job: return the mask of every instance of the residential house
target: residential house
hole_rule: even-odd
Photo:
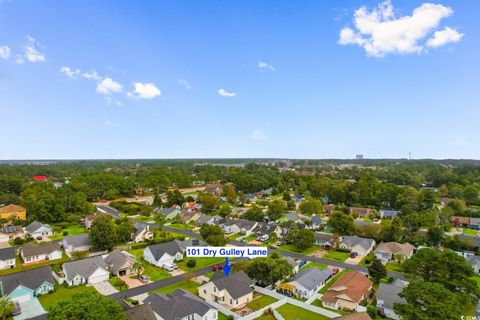
[[[384,219],[392,219],[398,216],[402,212],[395,210],[380,210],[377,215],[379,218]]]
[[[54,290],[54,281],[51,268],[47,266],[48,267],[37,268],[7,275],[0,277],[0,291],[1,295],[9,298],[13,301],[21,304],[36,299],[37,296],[48,293]]]
[[[223,185],[219,184],[207,184],[205,188],[205,192],[216,196],[220,196],[223,192]]]
[[[396,320],[400,320],[402,318],[394,312],[394,304],[405,304],[406,300],[398,295],[408,286],[408,283],[397,278],[393,283],[389,284],[383,283],[380,284],[377,293],[377,309],[382,316],[392,319]]]
[[[68,236],[63,239],[61,243],[67,255],[70,257],[72,253],[77,252],[81,252],[90,250],[91,246],[90,247],[89,235],[87,234],[79,234],[81,235]]]
[[[291,265],[293,269],[292,269],[294,274],[298,272],[299,271],[301,262],[297,260],[290,257],[285,257],[286,261]]]
[[[183,204],[183,209],[186,211],[195,212],[199,210],[198,204],[194,201],[190,202],[187,202]]]
[[[350,215],[358,215],[358,217],[365,218],[367,218],[374,212],[373,209],[368,208],[350,207],[349,212]]]
[[[10,205],[0,207],[0,219],[11,220],[18,219],[22,220],[26,220],[26,209],[23,207],[18,205],[12,204],[8,204]]]
[[[0,251],[0,269],[4,269],[11,268],[15,267],[16,263],[16,255],[15,248],[11,247],[7,247],[5,248],[1,248]]]
[[[317,229],[324,225],[324,221],[320,218],[320,216],[314,214],[311,218],[311,222],[310,229]]]
[[[133,305],[121,299],[120,303],[124,308],[124,313],[127,319],[130,320],[158,320],[150,304],[146,303],[142,304]]]
[[[162,208],[154,210],[154,213],[159,213],[164,215],[167,220],[173,219],[179,214],[181,210],[180,206],[176,205],[174,205],[174,206],[166,208]]]
[[[21,238],[21,239],[25,238],[23,227],[19,226],[9,225],[11,224],[5,224],[4,227],[0,228],[0,243],[7,243],[16,239],[17,238]]]
[[[329,289],[325,292],[321,298],[322,303],[326,307],[334,309],[345,309],[355,311],[357,310],[363,300],[370,298],[370,292],[372,288],[373,282],[367,278],[364,274],[358,271],[353,271],[345,274],[331,285]]]
[[[144,224],[134,223],[134,226],[136,230],[132,235],[132,241],[135,243],[151,240],[154,238],[154,234],[150,230],[150,226]]]
[[[235,273],[231,274],[227,277],[225,275],[222,271],[216,271],[209,282],[203,284],[198,288],[200,297],[216,302],[227,308],[237,308],[244,305],[253,299],[253,282],[244,271],[239,271]]]
[[[97,215],[87,215],[84,219],[84,225],[86,229],[90,229],[94,220],[97,218]]]
[[[441,197],[439,203],[440,201],[440,206],[443,207],[444,207],[450,203],[451,201],[456,200],[448,197]]]
[[[314,295],[315,295],[318,290],[324,286],[333,275],[332,271],[329,267],[322,270],[315,267],[310,268],[301,270],[295,275],[294,280],[286,284],[280,284],[277,288],[277,290],[285,294],[291,295],[301,299],[308,299]]]
[[[110,271],[109,273],[108,269],[108,265],[101,256],[97,256],[89,258],[77,260],[64,263],[62,267],[65,278],[66,283],[71,286],[77,286],[83,284],[93,284],[109,280]]]
[[[469,228],[479,230],[480,228],[480,218],[471,217],[470,220],[470,224],[468,226]]]
[[[364,221],[359,219],[355,219],[354,221],[354,225],[358,227],[369,226],[369,225],[373,225],[374,223],[370,221]]]
[[[328,216],[330,216],[332,214],[336,207],[334,204],[327,204],[323,205],[323,212]]]
[[[201,214],[195,222],[196,226],[200,227],[204,224],[208,224],[210,225],[214,224],[216,220],[215,217],[205,214]]]
[[[115,250],[104,256],[103,258],[107,266],[109,271],[113,274],[118,277],[125,276],[129,276],[133,274],[137,271],[135,268],[135,264],[137,261],[135,257],[129,253],[125,251],[119,251]]]
[[[25,228],[26,234],[35,239],[39,237],[49,236],[53,235],[52,228],[47,224],[43,224],[37,221],[35,221],[31,223]]]
[[[455,226],[457,227],[462,226],[466,226],[470,224],[470,217],[455,216],[451,216],[450,219],[451,223]]]
[[[351,252],[355,252],[359,255],[366,255],[372,251],[375,245],[375,240],[369,238],[365,238],[356,236],[344,236],[341,241],[339,247],[343,249],[347,249]]]
[[[165,264],[172,264],[176,261],[183,259],[184,248],[183,247],[181,241],[176,240],[168,242],[149,246],[144,249],[144,259],[150,263],[156,266],[161,267]]]
[[[381,262],[385,264],[391,261],[395,260],[397,254],[403,255],[403,259],[409,259],[413,254],[415,247],[408,243],[404,243],[404,244],[396,242],[383,242],[378,246],[374,252],[376,258],[380,260]]]
[[[299,215],[293,212],[288,212],[286,215],[286,219],[287,217],[288,221],[291,221],[295,223],[302,223],[303,225],[303,220],[301,219]]]
[[[459,239],[460,239],[466,243],[472,246],[476,247],[480,247],[480,237],[476,236],[473,236],[462,234],[460,236],[459,234]]]
[[[480,275],[480,256],[472,255],[468,255],[466,258],[467,261],[473,269],[475,273],[475,274]]]
[[[60,243],[56,242],[49,242],[38,245],[26,244],[19,249],[20,256],[21,256],[25,264],[30,264],[42,262],[46,261],[57,260],[62,258],[62,251]]]
[[[222,221],[221,220],[219,225],[225,233],[231,234],[230,233],[236,234],[238,233],[247,235],[251,234],[253,229],[257,226],[258,222],[246,220],[244,219],[226,219]]]
[[[259,222],[252,231],[254,233],[258,236],[261,236],[266,235],[271,236],[272,234],[276,234],[279,238],[281,234],[281,227],[276,223],[263,223]]]
[[[190,222],[195,215],[197,215],[199,214],[195,211],[191,211],[183,209],[182,209],[179,215],[179,216],[183,223],[187,224],[190,223]]]
[[[214,320],[218,319],[218,311],[212,307],[207,303],[198,297],[187,291],[182,289],[178,289],[172,293],[166,294],[154,293],[148,296],[143,302],[151,307],[158,319],[163,320]]]
[[[251,193],[249,193],[245,194],[245,196],[246,200],[250,202],[254,202],[257,201],[257,197],[256,195]]]
[[[324,249],[326,250],[330,250],[334,248],[336,244],[335,245],[335,240],[333,236],[334,235],[330,233],[320,232],[314,232],[314,236],[315,240],[314,244],[320,246]],[[339,241],[341,241],[341,238],[339,238]]]

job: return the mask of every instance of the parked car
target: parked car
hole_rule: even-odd
[[[269,238],[269,236],[265,234],[265,235],[258,236],[256,239],[258,241],[264,242],[268,240]]]
[[[212,267],[212,271],[218,271],[223,269],[223,265],[219,264],[220,265],[215,265]]]
[[[333,268],[332,271],[333,275],[334,275],[338,274],[339,270],[338,268]]]
[[[138,278],[141,282],[146,283],[148,283],[149,279],[150,278],[146,275],[140,275]]]
[[[162,267],[166,270],[170,272],[173,271],[179,267],[175,264],[165,263]]]
[[[351,257],[349,258],[354,258],[358,256],[358,253],[356,252],[351,252],[349,256]]]
[[[15,305],[15,309],[11,315],[14,316],[20,315],[22,311],[21,312],[21,308],[18,302],[15,302],[14,305]]]

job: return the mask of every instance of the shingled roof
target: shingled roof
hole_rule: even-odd
[[[324,281],[330,278],[333,274],[331,269],[327,268],[320,270],[317,268],[314,267],[302,270],[295,275],[295,279],[294,281],[298,283],[305,288],[312,291],[315,287],[322,285]]]
[[[369,290],[372,286],[372,281],[367,278],[363,273],[356,271],[347,273],[335,282],[322,297],[321,299],[330,302],[334,303],[340,298],[346,300],[350,300],[354,302],[359,303],[363,297]]]
[[[3,295],[7,296],[12,292],[20,285],[32,290],[35,290],[39,287],[45,282],[47,282],[53,285],[55,283],[52,274],[51,268],[48,266],[46,267],[38,268],[12,274],[0,277],[0,285],[2,289]]]
[[[147,247],[150,251],[155,259],[157,260],[161,258],[164,254],[165,253],[167,253],[172,256],[179,252],[183,252],[183,248],[182,243],[183,242],[176,240],[172,241],[159,244],[153,245]]]
[[[85,278],[90,277],[98,268],[102,268],[108,271],[108,266],[100,255],[95,257],[67,262],[63,266],[66,276],[69,281],[73,279],[77,274]]]
[[[33,256],[46,254],[47,255],[52,253],[56,251],[61,251],[61,245],[57,242],[48,242],[50,243],[46,243],[38,245],[27,244],[22,247],[21,248],[22,255],[25,257],[29,257]]]
[[[164,320],[172,320],[183,319],[193,314],[197,314],[202,318],[211,308],[205,301],[182,289],[178,289],[175,291],[166,295],[158,293],[154,293],[148,296],[144,301],[144,303],[149,304],[155,312]]]
[[[225,289],[230,295],[234,299],[240,298],[249,293],[254,291],[252,287],[253,282],[247,275],[244,271],[239,271],[230,275],[229,277],[226,277],[222,271],[218,271],[213,275],[211,280],[213,283],[220,291]]]

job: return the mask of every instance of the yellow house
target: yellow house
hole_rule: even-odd
[[[26,220],[26,210],[24,207],[17,205],[11,204],[6,206],[0,207],[0,218],[3,219],[11,220],[15,219]]]

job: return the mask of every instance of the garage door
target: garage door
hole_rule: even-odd
[[[20,303],[23,302],[28,301],[33,298],[31,294],[26,294],[24,295],[23,295],[12,298],[12,300]]]
[[[107,275],[91,276],[89,279],[89,283],[92,284],[101,282],[106,281],[107,281],[109,277],[108,274]]]

